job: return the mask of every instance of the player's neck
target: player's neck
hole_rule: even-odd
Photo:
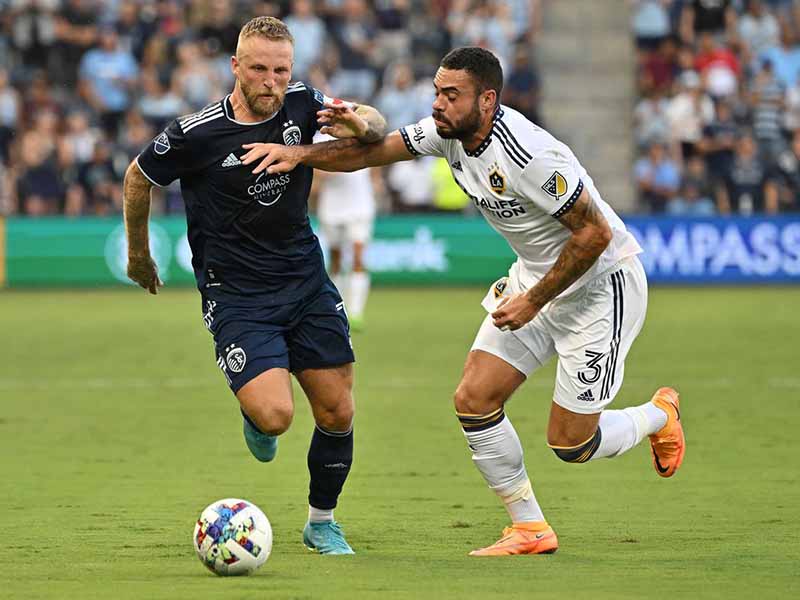
[[[259,123],[273,116],[266,117],[262,115],[255,114],[250,108],[245,99],[243,92],[237,82],[230,97],[230,101],[233,112],[233,118],[240,123]]]
[[[472,152],[479,148],[484,142],[489,135],[490,137],[494,124],[493,113],[484,118],[482,123],[478,130],[472,135],[469,138],[461,140],[462,145],[466,151]]]

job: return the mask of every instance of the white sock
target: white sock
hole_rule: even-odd
[[[601,442],[597,450],[590,460],[599,458],[619,456],[640,443],[645,437],[658,431],[666,425],[667,419],[666,413],[650,402],[640,406],[632,407],[621,410],[605,410],[600,414],[599,427],[601,431]]]
[[[361,317],[363,314],[370,288],[370,277],[369,273],[362,271],[350,273],[349,280],[349,304],[346,304],[349,314],[357,318]]]
[[[331,522],[334,520],[333,515],[333,509],[327,510],[323,509],[319,509],[309,505],[308,518],[308,522]]]
[[[474,432],[463,431],[472,452],[472,459],[489,486],[504,502],[512,521],[516,523],[521,522],[544,521],[544,516],[533,492],[523,461],[523,450],[518,436],[509,419],[505,417],[500,423],[486,430]]]

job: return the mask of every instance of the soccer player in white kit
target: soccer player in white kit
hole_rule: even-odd
[[[330,254],[328,268],[331,278],[343,297],[351,329],[358,331],[364,328],[364,312],[370,288],[370,276],[364,261],[366,249],[372,237],[376,208],[375,189],[379,184],[380,173],[376,170],[360,170],[350,173],[315,173],[313,188],[317,193],[318,202],[317,213],[321,232]],[[352,258],[350,272],[344,270],[343,257],[348,251]],[[335,139],[329,136],[317,134],[314,138],[315,143]]]
[[[601,195],[570,149],[514,110],[499,104],[503,72],[495,56],[482,48],[456,48],[443,59],[434,79],[433,116],[394,132],[376,144],[362,145],[350,139],[309,146],[252,145],[242,160],[248,164],[262,158],[255,171],[286,172],[300,162],[324,170],[351,170],[429,155],[446,157],[453,175],[493,228],[506,239],[518,257],[507,276],[494,284],[482,303],[488,313],[476,336],[453,400],[477,470],[504,503],[512,522],[495,544],[470,552],[477,556],[553,553],[559,543],[535,497],[524,463],[521,443],[503,407],[516,389],[551,357],[559,356],[546,441],[560,459],[573,464],[623,454],[649,436],[654,467],[661,477],[671,477],[681,464],[686,449],[676,390],[660,387],[649,402],[620,410],[607,409],[621,388],[626,355],[645,321],[648,282],[638,257],[640,246]],[[358,120],[350,109],[330,105],[321,111],[332,127]]]

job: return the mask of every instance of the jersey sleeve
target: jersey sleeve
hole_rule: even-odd
[[[175,119],[139,154],[136,160],[140,170],[154,184],[163,187],[167,186],[175,180],[189,174],[194,169],[194,164],[186,137]]]
[[[550,150],[535,157],[526,167],[521,174],[519,194],[534,202],[537,206],[555,218],[559,218],[570,210],[577,200],[584,188],[584,184],[571,160],[559,150]]]
[[[435,123],[432,117],[426,117],[417,123],[400,128],[399,131],[407,149],[412,155],[417,156],[427,155],[441,157],[445,157],[444,148],[444,140],[437,134]]]

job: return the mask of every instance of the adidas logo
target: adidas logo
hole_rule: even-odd
[[[577,396],[577,400],[587,402],[592,402],[595,400],[592,393],[591,389],[588,390],[582,393]]]
[[[242,161],[238,158],[231,152],[227,157],[221,164],[222,167],[230,167],[242,165]]]
[[[463,170],[462,165],[460,161],[457,161],[451,165],[452,168],[459,171],[463,172]]]

